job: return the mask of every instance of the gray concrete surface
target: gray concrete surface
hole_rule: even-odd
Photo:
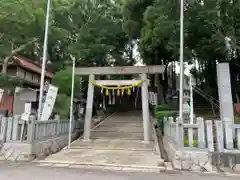
[[[163,180],[176,180],[174,179],[183,180],[228,180],[236,180],[240,178],[239,176],[227,176],[211,174],[212,175],[206,174],[197,174],[184,172],[180,172],[175,174],[153,173],[144,173],[134,172],[128,173],[120,171],[95,170],[89,169],[61,168],[38,167],[34,164],[25,164],[23,163],[15,164],[7,162],[0,162],[0,179],[3,180],[70,180],[68,179],[75,180],[96,180],[94,179],[103,180],[158,180],[162,179]]]

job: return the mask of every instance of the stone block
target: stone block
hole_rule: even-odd
[[[165,138],[164,143],[167,153],[168,151],[168,156],[170,160],[172,163],[173,168],[177,169],[178,170],[199,171],[203,171],[212,172],[213,170],[211,156],[208,152],[201,149],[195,149],[191,150],[182,148],[178,148],[172,143]]]
[[[10,143],[4,143],[2,149],[1,148],[2,157],[3,155],[5,159],[11,161],[30,161],[32,159],[31,152],[31,144],[18,142],[12,142]]]

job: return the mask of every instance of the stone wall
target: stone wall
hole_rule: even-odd
[[[19,161],[30,161],[36,158],[41,159],[49,155],[57,152],[63,148],[68,145],[68,134],[64,134],[64,135],[56,137],[54,137],[44,140],[38,141],[34,141],[32,144],[19,141],[15,141],[4,143],[1,149],[0,160]],[[72,136],[72,140],[74,140],[78,137],[78,133],[73,133]]]
[[[68,134],[67,134],[54,138],[47,139],[44,141],[35,141],[33,144],[32,155],[39,159],[45,158],[45,157],[49,155],[57,152],[68,145]],[[73,133],[75,134],[72,134],[72,141],[76,139],[78,137],[77,133]]]

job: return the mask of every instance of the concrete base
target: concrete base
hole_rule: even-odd
[[[199,171],[203,171],[212,172],[214,171],[214,169],[212,165],[212,158],[210,154],[208,153],[207,149],[189,148],[181,148],[177,147],[174,143],[169,141],[167,137],[164,137],[163,139],[163,143],[166,151],[168,154],[169,159],[172,163],[173,168],[177,169],[178,170]]]

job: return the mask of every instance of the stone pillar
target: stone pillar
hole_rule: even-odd
[[[218,91],[219,96],[220,112],[220,117],[224,127],[225,141],[225,142],[227,149],[233,149],[233,138],[232,138],[234,131],[233,133],[234,116],[233,103],[232,98],[231,83],[229,67],[229,63],[221,63],[217,64],[217,71]]]
[[[145,81],[143,82],[141,87],[142,103],[142,110],[143,120],[144,136],[144,141],[147,142],[151,140],[151,127],[149,111],[148,93],[148,88],[147,75],[145,74],[141,74],[141,79]]]
[[[89,75],[89,79],[88,90],[87,97],[86,112],[85,116],[84,131],[84,140],[89,140],[90,138],[91,127],[92,115],[93,102],[94,94],[94,86],[90,81],[94,80],[94,75]]]

